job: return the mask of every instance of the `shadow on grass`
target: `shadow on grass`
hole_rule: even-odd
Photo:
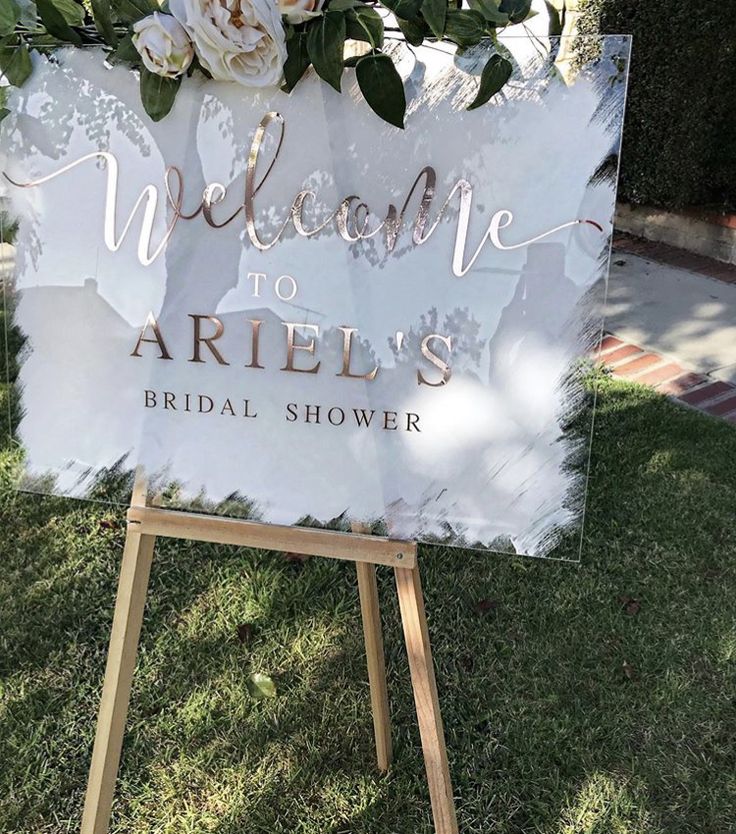
[[[582,567],[437,548],[422,548],[421,563],[462,834],[578,834],[725,834],[736,815],[734,590],[736,583],[733,508],[736,504],[736,434],[732,427],[673,406],[645,389],[604,381],[600,395]],[[391,572],[379,569],[396,751],[395,767],[387,778],[374,774],[370,711],[354,574],[352,566],[314,558],[300,568],[268,553],[163,541],[157,550],[112,830],[121,833],[167,832],[349,834],[428,834],[433,830]],[[122,514],[87,505],[21,496],[4,524],[0,552],[0,681],[0,760],[0,829],[15,834],[55,834],[78,827],[122,542]],[[278,685],[278,698],[256,702],[246,692],[252,672],[269,673]],[[251,622],[253,637],[241,644],[236,626]]]

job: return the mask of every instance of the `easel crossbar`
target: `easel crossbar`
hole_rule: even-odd
[[[133,505],[127,512],[128,528],[144,535],[159,536],[275,550],[411,569],[416,567],[417,543],[386,538],[312,528],[281,526],[245,520]]]

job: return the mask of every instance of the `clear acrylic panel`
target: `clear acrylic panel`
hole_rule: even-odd
[[[39,60],[27,85],[12,94],[12,113],[1,126],[5,240],[11,226],[16,266],[4,285],[15,331],[21,338],[12,431],[23,453],[20,489],[128,504],[136,466],[164,506],[294,525],[323,525],[346,529],[356,521],[388,536],[572,560],[579,556],[593,410],[586,357],[601,332],[601,298],[607,273],[629,53],[628,37],[577,38],[577,42],[509,36],[498,45],[516,67],[511,82],[487,105],[468,112],[488,50],[454,57],[441,47],[393,47],[406,81],[408,116],[403,132],[377,119],[358,94],[353,75],[345,75],[342,96],[310,74],[290,94],[187,79],[169,116],[155,124],[142,112],[136,75],[123,66],[109,67],[98,50],[67,50]]]

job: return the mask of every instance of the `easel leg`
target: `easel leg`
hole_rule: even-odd
[[[155,537],[138,533],[128,528],[122,562],[103,689],[80,834],[107,834],[116,779],[119,766],[124,731],[152,560]]]
[[[395,568],[398,595],[413,687],[418,721],[426,768],[436,834],[457,834],[458,830],[442,721],[439,704],[420,578],[418,569]]]
[[[375,565],[364,562],[356,563],[370,687],[378,767],[381,772],[388,771],[392,758],[392,749],[386,673]]]

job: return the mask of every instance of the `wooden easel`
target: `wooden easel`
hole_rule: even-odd
[[[81,829],[81,834],[107,834],[108,830],[141,627],[156,537],[160,536],[291,552],[354,561],[356,565],[368,668],[378,765],[382,772],[389,768],[392,757],[387,685],[375,567],[382,564],[394,568],[436,834],[457,834],[458,829],[417,559],[416,543],[362,535],[356,526],[353,533],[281,526],[162,509],[147,505],[147,482],[139,471],[126,519],[128,524]]]

